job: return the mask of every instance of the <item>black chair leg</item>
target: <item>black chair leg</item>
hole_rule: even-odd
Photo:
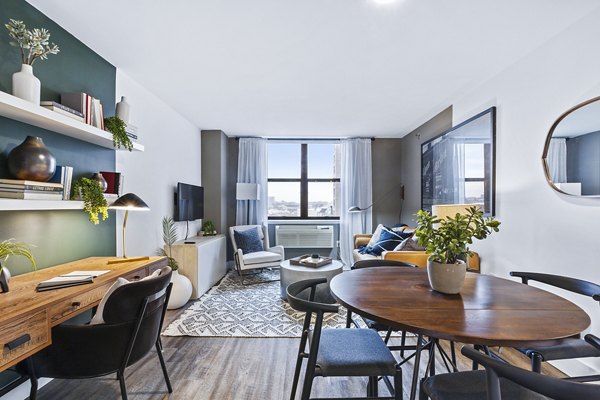
[[[346,328],[350,328],[352,321],[352,312],[349,310],[347,310],[346,323]]]
[[[124,375],[124,371],[119,371],[118,373],[119,377],[119,381],[120,385],[121,396],[122,400],[128,400],[126,388]]]
[[[26,363],[31,386],[29,399],[32,400],[36,400],[37,398],[38,383],[38,379],[36,375],[32,359],[31,358],[27,358]]]
[[[402,400],[403,398],[403,390],[402,373],[402,369],[399,367],[396,368],[396,373],[394,376],[394,396],[395,400]]]
[[[160,362],[164,377],[168,390],[169,393],[172,393],[173,391],[169,377],[165,362],[162,354],[162,350],[159,341],[157,340],[156,344],[156,348],[157,352]]]
[[[406,331],[402,331],[401,342],[401,349],[400,354],[401,358],[404,358],[404,351],[406,340]]]
[[[531,357],[532,363],[532,371],[537,373],[541,373],[542,356],[536,353],[532,353]]]
[[[368,381],[367,390],[367,397],[378,397],[378,377],[376,376],[371,376]]]
[[[307,369],[301,395],[301,400],[310,400],[310,393],[312,389],[312,386],[314,378],[314,369],[308,370],[308,366]]]

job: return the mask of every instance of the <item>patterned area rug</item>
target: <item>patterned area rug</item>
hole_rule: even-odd
[[[281,337],[300,337],[304,313],[295,311],[284,301],[280,297],[280,281],[262,283],[258,283],[279,278],[279,270],[265,271],[245,279],[245,283],[254,283],[249,285],[242,285],[237,273],[231,272],[218,284],[189,307],[177,320],[170,324],[163,333],[164,336],[230,337],[262,337],[266,338]],[[340,306],[340,312],[336,314],[327,314],[323,325],[329,328],[344,328],[346,323],[346,309]]]

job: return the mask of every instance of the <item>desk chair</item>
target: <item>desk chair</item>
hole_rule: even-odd
[[[490,357],[469,347],[465,346],[461,351],[463,355],[484,366],[485,370],[451,373],[433,376],[424,381],[421,392],[421,399],[429,398],[433,400],[473,400],[477,399],[500,400],[551,400],[596,399],[600,398],[600,386],[555,378],[518,368]],[[600,340],[593,336],[589,335],[585,338],[591,343],[595,341],[600,346]]]
[[[37,395],[38,378],[45,377],[65,379],[83,379],[116,373],[119,380],[122,400],[126,400],[125,369],[140,360],[155,346],[169,394],[172,390],[162,352],[162,348],[159,337],[171,289],[171,267],[163,267],[157,277],[129,283],[117,288],[107,299],[103,312],[104,324],[90,325],[60,325],[52,329],[52,345],[27,359],[26,366],[19,365],[21,372],[25,368],[31,382],[30,400],[35,400]]]
[[[303,360],[308,358],[301,396],[301,400],[309,400],[313,381],[316,376],[360,376],[369,377],[367,396],[354,399],[373,399],[378,395],[377,382],[377,376],[393,376],[395,393],[392,397],[385,397],[385,399],[402,400],[402,380],[401,369],[397,366],[396,361],[389,350],[375,331],[368,329],[322,329],[323,317],[325,313],[337,313],[339,309],[338,305],[314,302],[316,286],[328,282],[324,277],[296,282],[288,286],[287,291],[289,304],[294,309],[305,313],[303,328],[297,359],[290,400],[294,400],[297,388]],[[301,299],[298,294],[310,288],[308,300]],[[310,329],[312,314],[316,314],[313,330]],[[310,347],[306,353],[307,340]]]
[[[591,357],[600,357],[600,349],[579,338],[569,338],[564,340],[559,344],[554,346],[525,348],[517,349],[531,358],[533,372],[541,372],[541,365],[543,361]],[[535,281],[589,297],[600,303],[600,285],[586,281],[568,277],[546,274],[527,272],[516,272],[514,271],[509,274],[515,277],[520,277],[523,284],[528,284],[528,281]],[[571,378],[580,382],[595,381],[600,380],[600,375],[590,375]]]

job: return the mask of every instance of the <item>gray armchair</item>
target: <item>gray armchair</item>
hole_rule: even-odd
[[[284,258],[284,250],[283,246],[270,246],[269,241],[267,227],[264,225],[241,225],[239,226],[233,226],[229,228],[229,232],[234,251],[234,258],[239,275],[243,278],[243,271],[248,270],[272,267],[279,267]],[[263,245],[263,250],[255,252],[244,254],[242,250],[237,245],[234,232],[239,232],[257,228]]]

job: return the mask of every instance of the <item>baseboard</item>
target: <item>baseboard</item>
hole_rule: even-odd
[[[0,398],[0,400],[23,400],[28,398],[30,393],[31,386],[29,381],[26,381],[5,395]],[[41,388],[51,381],[52,381],[52,378],[41,378],[38,382],[38,389]]]

